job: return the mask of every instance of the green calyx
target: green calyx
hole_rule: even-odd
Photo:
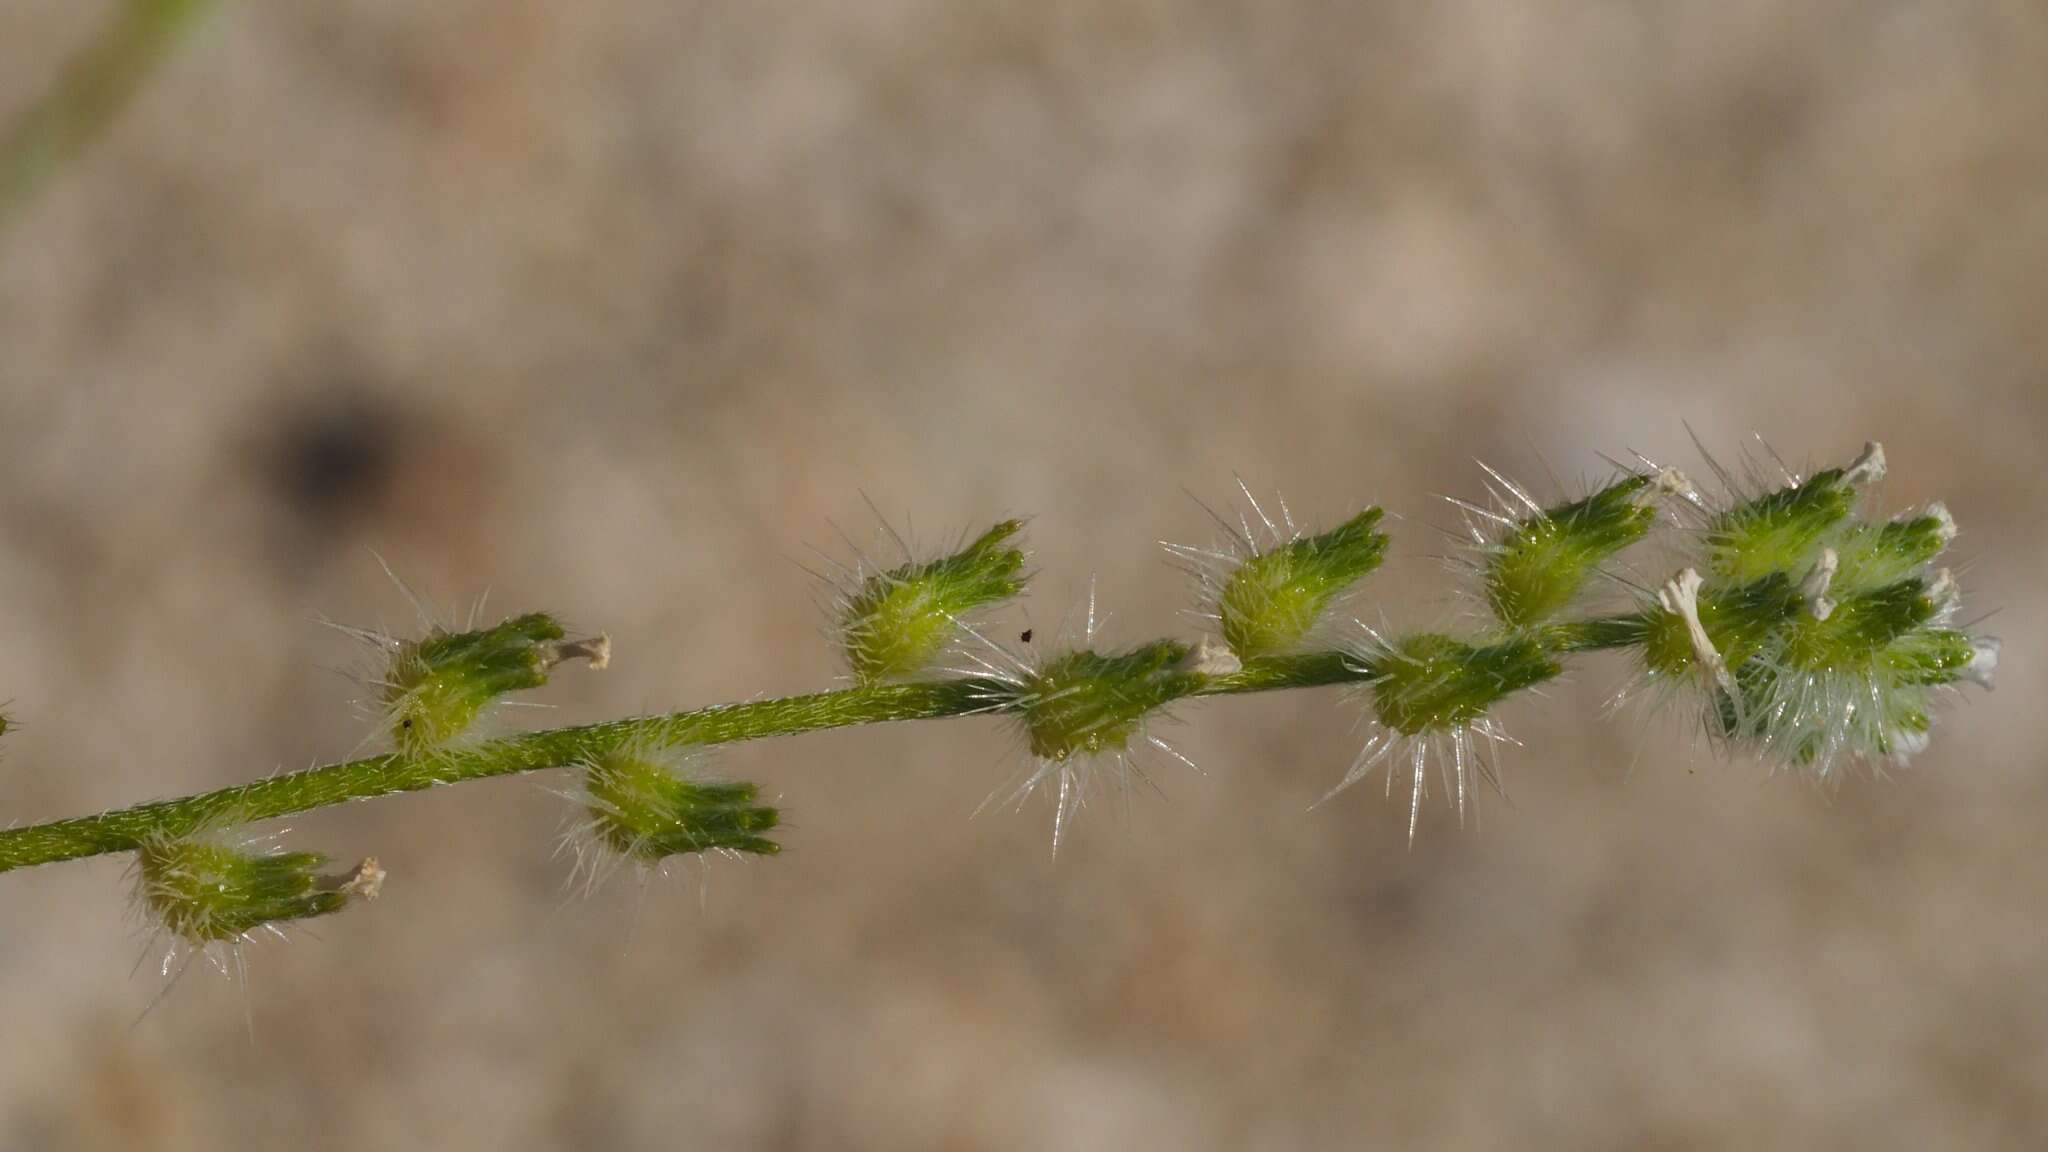
[[[1424,633],[1401,639],[1370,659],[1371,686],[1377,717],[1388,727],[1409,736],[1466,725],[1482,717],[1492,705],[1515,692],[1556,677],[1562,670],[1561,664],[1534,638],[1515,638],[1492,644],[1470,644],[1442,634]]]
[[[606,666],[610,645],[605,637],[567,642],[563,627],[547,614],[531,613],[506,620],[493,628],[455,633],[436,628],[423,638],[399,644],[382,684],[392,736],[400,753],[415,754],[440,747],[467,731],[489,704],[508,693],[545,686],[550,668],[566,659],[587,659],[593,669]]]
[[[992,527],[960,552],[933,561],[909,564],[865,578],[844,602],[840,624],[844,650],[856,681],[865,685],[922,673],[954,638],[960,616],[1018,595],[1025,585],[1024,554],[1010,542],[1022,531],[1022,521],[1007,520]]]
[[[1206,675],[1189,667],[1192,651],[1186,644],[1161,640],[1116,654],[1103,654],[1084,648],[1053,658],[1034,673],[1017,695],[1032,754],[1044,760],[1063,761],[1077,754],[1122,750],[1146,716],[1165,704],[1198,690],[1206,680]]]
[[[1956,534],[1955,525],[1943,505],[1936,503],[1920,514],[1898,518],[1880,525],[1859,522],[1851,525],[1834,545],[1840,562],[1832,587],[1846,591],[1867,590],[1894,583],[1910,575],[1940,556]]]
[[[748,782],[691,781],[680,777],[659,759],[622,751],[605,754],[585,766],[584,783],[593,832],[608,850],[650,865],[673,856],[718,850],[764,855],[778,854],[781,845],[765,837],[780,823],[778,809],[755,803],[758,787]]]
[[[193,944],[239,939],[265,925],[330,915],[345,908],[354,899],[373,899],[384,875],[374,860],[366,860],[346,874],[322,873],[329,858],[316,852],[254,853],[203,840],[187,839],[156,842],[137,850],[139,896],[150,913],[173,934]]]
[[[1923,628],[1901,636],[1885,646],[1878,655],[1883,668],[1891,673],[1902,686],[1924,687],[1950,684],[1969,677],[1983,660],[1984,643],[1963,632],[1947,628]]]
[[[1922,580],[1910,578],[1870,591],[1849,595],[1834,602],[1824,618],[1811,609],[1793,613],[1785,626],[1777,657],[1793,669],[1817,671],[1876,663],[1889,645],[1929,622],[1938,610]]]
[[[1522,629],[1547,621],[1569,606],[1601,563],[1644,536],[1655,522],[1655,511],[1646,502],[1655,482],[1652,477],[1633,475],[1578,501],[1549,508],[1523,519],[1499,535],[1484,566],[1484,592],[1489,605],[1503,626]]]
[[[1216,606],[1223,638],[1237,656],[1245,660],[1297,650],[1334,600],[1381,564],[1389,539],[1375,528],[1384,513],[1377,507],[1365,510],[1330,532],[1297,538],[1242,560],[1223,584]]]
[[[1748,583],[1774,572],[1796,572],[1811,564],[1825,538],[1854,514],[1859,494],[1847,469],[1827,469],[1800,483],[1739,504],[1715,517],[1706,531],[1709,576],[1733,583]]]

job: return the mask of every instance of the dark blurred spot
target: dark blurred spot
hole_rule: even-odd
[[[405,447],[405,422],[389,405],[359,393],[345,393],[298,404],[280,414],[265,453],[267,484],[283,507],[302,527],[319,536],[346,530],[373,516],[385,502]]]

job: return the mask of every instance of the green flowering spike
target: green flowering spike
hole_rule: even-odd
[[[1852,522],[1819,549],[1802,574],[1778,571],[1739,587],[1709,582],[1693,569],[1685,570],[1659,590],[1656,608],[1645,615],[1644,659],[1651,672],[1664,676],[1698,669],[1709,685],[1706,715],[1709,732],[1725,740],[1806,769],[1817,779],[1830,780],[1835,765],[1845,759],[1906,761],[1928,744],[1933,690],[1966,678],[1989,687],[1999,654],[1997,640],[1971,637],[1947,627],[1961,604],[1955,581],[1947,571],[1926,574],[1926,564],[1953,537],[1953,526],[1937,504],[1928,513],[1875,526]],[[1908,573],[1883,584],[1875,576]]]
[[[1882,447],[1873,441],[1849,467],[1821,471],[1800,483],[1747,500],[1714,516],[1706,529],[1708,575],[1735,583],[1748,583],[1773,572],[1804,572],[1814,561],[1823,540],[1855,513],[1859,487],[1881,478],[1886,468]]]
[[[137,851],[138,895],[143,906],[153,919],[182,941],[196,946],[243,939],[258,928],[334,914],[356,899],[374,899],[385,875],[374,859],[366,859],[346,874],[321,873],[329,858],[314,852],[254,853],[198,838],[151,842]]]
[[[1469,726],[1481,719],[1494,704],[1518,691],[1556,677],[1563,668],[1536,640],[1517,638],[1495,644],[1473,645],[1442,634],[1424,633],[1399,640],[1368,658],[1373,675],[1371,690],[1378,719],[1386,727],[1408,736]]]
[[[436,628],[420,640],[397,643],[381,685],[393,738],[400,752],[410,755],[439,748],[467,731],[486,707],[501,696],[546,685],[550,668],[567,659],[585,659],[594,670],[607,666],[610,640],[602,636],[585,640],[565,640],[563,627],[547,614],[533,613],[506,620],[493,628],[455,633]]]
[[[662,757],[627,750],[607,753],[584,765],[585,803],[592,837],[611,856],[653,866],[673,856],[716,851],[774,855],[781,847],[765,836],[779,824],[778,809],[755,803],[757,788],[751,783],[689,780],[678,775]],[[600,868],[591,866],[591,880],[599,878]]]
[[[1224,640],[1241,660],[1296,651],[1333,602],[1378,566],[1384,558],[1388,537],[1375,529],[1384,514],[1376,507],[1368,508],[1335,529],[1318,535],[1294,537],[1269,549],[1246,554],[1221,581],[1214,608]],[[1207,557],[1186,549],[1175,549],[1177,555]]]
[[[1525,628],[1548,620],[1569,606],[1601,563],[1644,536],[1655,522],[1655,513],[1647,499],[1674,481],[1634,474],[1581,500],[1548,508],[1517,521],[1490,544],[1483,571],[1484,593],[1498,620],[1509,628]]]
[[[1663,701],[1691,687],[1705,734],[1736,751],[1761,754],[1825,781],[1844,760],[1902,761],[1926,746],[1941,705],[1967,681],[1990,687],[2001,654],[1997,640],[1957,629],[1962,599],[1953,575],[1932,567],[1956,531],[1940,504],[1886,522],[1861,519],[1857,491],[1883,473],[1883,452],[1873,443],[1856,462],[1774,490],[1713,465],[1731,495],[1712,502],[1653,464],[1579,501],[1547,507],[1496,475],[1496,499],[1513,510],[1473,508],[1486,594],[1498,619],[1464,637],[1433,632],[1349,645],[1315,626],[1383,555],[1376,508],[1321,536],[1304,537],[1283,503],[1272,517],[1244,490],[1250,513],[1219,522],[1226,542],[1215,549],[1173,549],[1197,573],[1213,627],[1197,647],[1164,640],[1119,651],[1098,651],[1093,594],[1084,631],[1016,650],[957,623],[957,614],[1016,591],[1023,581],[1014,522],[998,525],[955,557],[852,572],[840,606],[860,684],[445,745],[501,694],[543,684],[552,665],[570,657],[604,663],[605,640],[570,642],[550,617],[529,615],[485,630],[436,630],[412,644],[358,631],[390,664],[377,682],[402,750],[432,755],[364,755],[215,790],[0,830],[0,872],[109,853],[139,852],[149,909],[184,939],[221,942],[285,919],[324,914],[374,886],[374,869],[321,878],[312,854],[265,857],[190,841],[197,831],[445,785],[581,765],[579,853],[643,865],[685,852],[772,852],[779,815],[747,784],[704,783],[676,770],[671,751],[863,725],[1000,714],[1026,739],[1027,761],[991,801],[1055,795],[1054,840],[1104,777],[1128,789],[1150,752],[1185,761],[1152,724],[1177,700],[1345,685],[1377,708],[1371,732],[1338,788],[1380,771],[1406,785],[1411,838],[1429,782],[1440,779],[1462,814],[1474,781],[1493,781],[1492,753],[1506,741],[1493,705],[1557,675],[1568,657],[1599,651],[1627,652],[1641,665],[1635,683]],[[1643,534],[1652,489],[1681,494],[1690,564],[1626,613],[1592,616],[1571,603],[1601,561]],[[960,671],[905,683],[958,628]]]
[[[1194,651],[1183,643],[1158,641],[1108,656],[1089,649],[1075,650],[1049,660],[1029,677],[1019,696],[1032,754],[1043,761],[1064,761],[1076,755],[1123,750],[1146,716],[1156,709],[1197,689],[1205,675],[1190,666]]]
[[[1022,521],[1008,520],[994,526],[960,552],[933,561],[908,564],[863,578],[840,601],[840,631],[846,656],[857,683],[870,684],[923,673],[955,637],[961,616],[1018,595],[1025,584],[1024,553],[1010,543],[1022,530]]]

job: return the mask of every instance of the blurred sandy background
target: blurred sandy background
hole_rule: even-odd
[[[150,1017],[116,858],[0,877],[0,1149],[617,1149],[2024,1148],[2048,1143],[2048,802],[2038,668],[2048,395],[2048,11],[2035,3],[1418,4],[399,2],[231,5],[212,14],[113,131],[0,240],[0,695],[27,727],[4,742],[0,820],[40,820],[299,767],[355,748],[347,642],[313,621],[409,623],[371,548],[438,602],[551,609],[619,640],[612,671],[562,674],[546,697],[561,722],[822,687],[837,671],[796,559],[873,528],[860,494],[930,538],[1029,512],[1037,592],[1009,626],[1053,627],[1096,577],[1120,640],[1181,631],[1182,587],[1153,542],[1207,536],[1189,492],[1223,502],[1235,472],[1325,523],[1371,501],[1405,515],[1373,598],[1397,624],[1443,619],[1441,492],[1476,494],[1480,456],[1554,491],[1631,447],[1697,468],[1681,422],[1730,450],[1757,430],[1795,462],[1842,461],[1870,436],[1892,450],[1886,505],[1946,498],[1962,522],[1969,594],[2008,642],[2001,691],[1969,698],[1913,770],[1826,796],[1751,762],[1718,764],[1675,725],[1595,720],[1624,666],[1603,658],[1506,718],[1527,744],[1467,831],[1433,805],[1411,853],[1402,808],[1368,786],[1306,813],[1354,752],[1353,715],[1328,691],[1200,705],[1172,733],[1209,774],[1168,771],[1126,822],[1098,807],[1053,867],[1045,808],[968,817],[1011,768],[1009,737],[987,720],[826,734],[733,750],[721,766],[780,792],[791,816],[784,857],[564,902],[554,781],[504,780],[295,819],[293,843],[387,864],[386,898],[255,956],[248,991],[198,970]],[[0,115],[23,108],[112,11],[109,4],[0,3]]]

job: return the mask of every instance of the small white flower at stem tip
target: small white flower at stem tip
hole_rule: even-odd
[[[1970,662],[1963,670],[1961,675],[1989,691],[1995,688],[1994,680],[2002,642],[1997,637],[1980,637],[1972,641],[1973,654]]]
[[[549,668],[571,659],[582,659],[587,661],[587,669],[594,671],[604,670],[608,665],[611,649],[611,642],[608,634],[601,633],[594,637],[559,641],[548,645],[542,651],[543,666]]]
[[[387,873],[375,857],[365,857],[350,872],[335,878],[332,884],[334,890],[365,901],[374,901],[379,895]]]
[[[1958,529],[1955,519],[1943,502],[1937,501],[1927,505],[1924,515],[1938,520],[1937,537],[1940,544],[1945,547],[1955,539],[1958,533]]]
[[[1690,500],[1696,498],[1696,489],[1687,475],[1675,467],[1664,467],[1657,470],[1649,486],[1638,493],[1635,499],[1640,507],[1665,497],[1677,497]]]
[[[1926,751],[1932,741],[1931,733],[1923,730],[1900,728],[1887,733],[1890,749],[1888,759],[1895,768],[1907,768],[1914,758]]]
[[[1657,594],[1658,603],[1664,610],[1679,616],[1686,626],[1695,658],[1714,682],[1740,705],[1740,700],[1732,674],[1708,635],[1699,615],[1698,594],[1704,582],[1697,570],[1687,567],[1666,583]]]
[[[1800,591],[1812,616],[1819,621],[1826,621],[1831,615],[1837,603],[1827,595],[1839,565],[1839,555],[1834,548],[1824,548],[1813,567],[1801,583]]]
[[[1844,472],[1843,481],[1851,485],[1863,486],[1875,483],[1885,476],[1887,469],[1885,453],[1882,444],[1876,441],[1868,441],[1859,455]]]
[[[1945,615],[1951,612],[1959,605],[1961,595],[1959,586],[1950,569],[1944,568],[1936,572],[1927,589],[1928,597],[1938,615]]]

